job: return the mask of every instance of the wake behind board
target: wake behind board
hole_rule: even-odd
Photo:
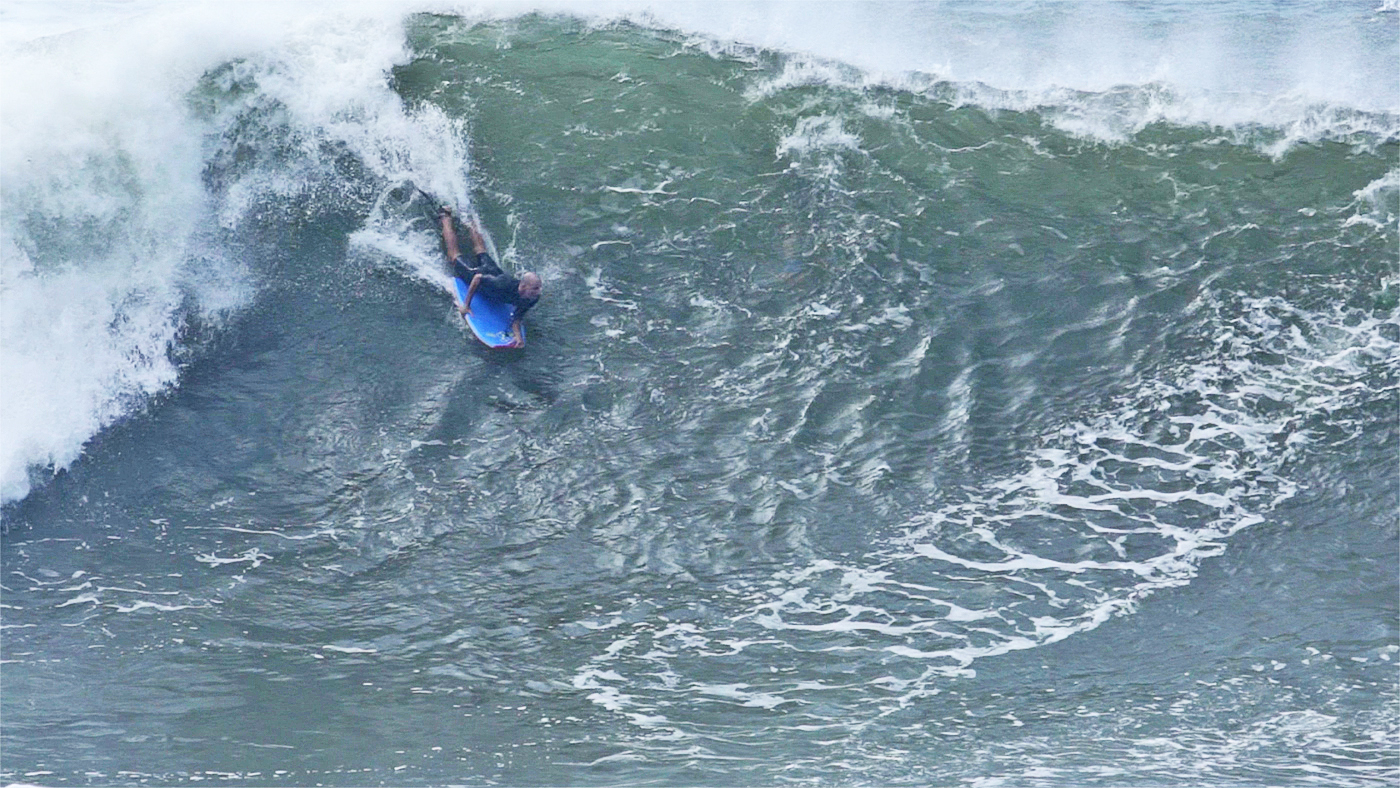
[[[478,339],[489,347],[497,349],[514,347],[514,338],[511,328],[512,318],[514,311],[513,305],[490,299],[480,291],[473,294],[470,314],[463,317]],[[468,290],[468,284],[458,277],[453,277],[454,291],[454,300],[460,309]],[[525,330],[522,324],[521,331],[522,347],[525,339]]]

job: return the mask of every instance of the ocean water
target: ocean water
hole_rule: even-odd
[[[575,785],[1366,786],[1400,781],[1400,10],[1393,2],[1275,3],[1207,3],[8,3],[0,12],[5,84],[0,121],[0,780],[45,785]],[[506,267],[540,271],[547,285],[523,352],[487,352],[455,318],[428,201],[417,190],[478,213]]]

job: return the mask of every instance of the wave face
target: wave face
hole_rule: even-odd
[[[6,12],[0,358],[3,362],[4,778],[10,781],[466,782],[591,783],[1382,784],[1400,777],[1395,625],[1400,369],[1400,84],[1395,79],[1396,11],[1373,3],[1268,7],[1240,4],[575,4],[257,8],[143,4],[80,19],[42,4]],[[524,353],[494,355],[475,348],[452,313],[432,216],[437,200],[478,212],[507,268],[540,270],[547,284]]]

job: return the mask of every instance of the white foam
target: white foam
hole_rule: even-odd
[[[111,604],[105,605],[121,613],[130,613],[145,610],[152,610],[158,612],[173,612],[181,610],[209,607],[207,604],[199,605],[184,605],[180,604],[172,605],[163,604],[142,600],[138,600],[129,604]]]
[[[704,43],[717,54],[753,57],[753,47],[793,53],[778,77],[754,85],[751,100],[789,89],[828,85],[858,90],[875,84],[916,91],[951,87],[953,101],[991,108],[1040,111],[1054,125],[1080,135],[1117,142],[1157,121],[1247,129],[1260,126],[1280,131],[1266,142],[1277,155],[1298,142],[1363,134],[1394,136],[1400,123],[1400,86],[1394,78],[1395,25],[1362,5],[1324,4],[1280,14],[1258,13],[1245,4],[1232,9],[1213,6],[1035,2],[1016,6],[881,2],[821,6],[819,12],[801,3],[737,2],[719,4],[657,3],[568,4],[569,11],[669,26],[708,38]]]
[[[793,701],[771,693],[750,691],[750,685],[743,683],[723,684],[698,684],[693,689],[701,695],[735,700],[745,707],[771,709]]]
[[[4,212],[0,220],[0,363],[5,372],[3,415],[0,419],[0,503],[23,497],[29,489],[28,466],[67,467],[89,436],[174,380],[178,373],[168,354],[182,323],[177,311],[190,287],[196,296],[209,291],[180,276],[194,251],[190,246],[204,206],[199,179],[201,160],[199,133],[185,116],[179,90],[157,65],[107,45],[95,31],[21,49],[6,49],[2,63],[7,76],[2,151]]]
[[[1356,384],[1375,374],[1376,363],[1392,369],[1400,365],[1400,349],[1380,331],[1384,318],[1308,313],[1278,298],[1242,298],[1243,315],[1219,322],[1217,341],[1227,355],[1195,364],[1177,378],[1151,382],[1117,409],[1090,423],[1068,427],[1035,452],[1024,473],[987,483],[984,489],[918,517],[903,541],[912,556],[1026,582],[1001,608],[1005,613],[1020,605],[1027,585],[1060,612],[1053,617],[1031,616],[1037,642],[1049,642],[1095,626],[1155,590],[1190,581],[1202,559],[1219,553],[1229,535],[1264,521],[1266,514],[1297,491],[1296,484],[1280,476],[1281,467],[1312,441],[1292,439],[1311,414],[1336,414],[1367,389]],[[1038,555],[1033,546],[1015,546],[1027,528],[1038,534],[1058,527],[1057,542],[1081,530],[1084,548],[1113,546],[1119,561]],[[1176,443],[1144,438],[1136,425],[1148,415],[1137,409],[1142,400],[1160,403],[1165,420],[1178,426]],[[1060,573],[1073,576],[1081,587],[1093,591],[1078,614],[1046,583]],[[1285,412],[1257,410],[1252,404],[1259,398],[1290,405]],[[1264,348],[1287,359],[1278,365],[1250,360]],[[1133,557],[1124,556],[1122,535],[1138,536]],[[1176,521],[1168,518],[1186,502],[1196,514]],[[1191,414],[1172,413],[1177,401],[1191,403]],[[1094,522],[1098,513],[1108,516],[1107,525]],[[1149,550],[1143,535],[1157,536]],[[1306,336],[1295,327],[1299,322],[1308,326]],[[1207,295],[1211,308],[1224,309]]]
[[[1400,169],[1393,169],[1352,194],[1354,199],[1350,207],[1355,211],[1345,220],[1344,225],[1365,224],[1382,231],[1389,229],[1395,222],[1396,196],[1400,189]]]
[[[793,131],[783,137],[778,143],[777,151],[780,156],[800,157],[809,153],[822,150],[847,150],[856,151],[860,149],[858,136],[845,130],[840,118],[827,116],[807,116],[799,119]]]
[[[0,218],[0,358],[5,377],[0,424],[0,504],[26,496],[34,468],[55,472],[71,465],[91,436],[178,382],[180,339],[191,315],[208,322],[247,303],[253,290],[246,270],[209,241],[217,225],[235,226],[247,210],[269,194],[298,192],[323,163],[315,140],[339,143],[385,178],[412,177],[422,186],[466,202],[465,139],[458,124],[431,109],[409,114],[386,82],[389,67],[405,58],[401,6],[393,3],[342,8],[331,4],[202,5],[150,2],[117,8],[104,4],[7,5],[3,67],[7,76],[3,130],[3,214]],[[286,119],[305,140],[305,159],[268,172],[246,173],[211,202],[202,182],[207,139],[216,140],[245,108],[234,104],[209,118],[194,115],[187,98],[202,74],[236,60],[241,74],[257,81],[257,99],[281,105]]]
[[[228,564],[243,563],[248,563],[251,568],[258,568],[265,560],[271,560],[272,556],[262,552],[257,547],[251,548],[236,556],[230,557],[220,557],[212,553],[196,555],[195,560],[214,567]]]

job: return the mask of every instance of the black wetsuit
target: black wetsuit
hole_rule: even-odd
[[[475,266],[468,266],[461,255],[452,261],[454,275],[470,286],[472,279],[478,274],[483,275],[477,291],[495,301],[512,304],[514,308],[512,320],[519,321],[526,312],[538,302],[538,298],[524,298],[519,293],[520,280],[503,271],[490,255],[484,252],[476,255]]]

